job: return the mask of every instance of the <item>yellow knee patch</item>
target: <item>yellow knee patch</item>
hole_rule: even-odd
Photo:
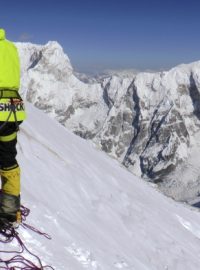
[[[15,167],[17,168],[6,170],[0,170],[1,177],[2,183],[2,191],[8,194],[18,196],[20,193],[20,169],[19,167]]]

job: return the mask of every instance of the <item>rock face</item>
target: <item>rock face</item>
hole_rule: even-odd
[[[21,92],[27,100],[46,112],[75,133],[83,138],[93,140],[97,146],[117,159],[125,166],[134,173],[158,184],[161,190],[168,195],[180,200],[189,200],[199,196],[200,192],[200,84],[200,62],[178,66],[166,72],[148,73],[136,73],[131,76],[119,75],[104,76],[96,80],[89,80],[83,75],[84,81],[76,77],[68,57],[64,53],[60,45],[56,42],[49,42],[44,46],[20,43],[16,44],[21,55],[22,75]]]

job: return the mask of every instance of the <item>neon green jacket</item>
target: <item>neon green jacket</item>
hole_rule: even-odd
[[[10,117],[8,121],[15,121],[14,113],[10,113],[11,109],[11,99],[9,98],[1,98],[1,90],[18,90],[20,86],[20,62],[17,49],[13,43],[7,40],[6,41],[6,37],[4,29],[0,29],[0,121],[5,121],[8,119],[9,113]],[[25,111],[23,101],[19,101],[18,99],[15,105],[14,104],[15,108],[17,121],[22,121],[26,118]]]

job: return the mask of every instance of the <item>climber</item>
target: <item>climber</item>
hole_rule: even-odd
[[[6,39],[5,29],[0,29],[0,167],[1,183],[0,206],[0,221],[11,222],[19,221],[20,217],[20,168],[17,162],[16,157],[17,153],[16,149],[17,137],[17,131],[19,130],[19,126],[26,117],[23,101],[18,92],[20,85],[20,64],[18,52],[16,46],[11,42]]]

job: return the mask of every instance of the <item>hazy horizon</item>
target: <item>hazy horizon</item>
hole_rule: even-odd
[[[14,41],[31,42],[33,43],[44,44],[51,40],[55,40],[59,42],[70,59],[75,70],[82,72],[100,72],[106,69],[127,69],[150,70],[165,70],[182,63],[189,63],[200,59],[200,53],[199,46],[200,38],[199,31],[200,21],[199,14],[200,2],[194,1],[189,3],[185,0],[169,1],[165,2],[156,0],[146,1],[148,0],[134,1],[130,0],[118,1],[111,0],[107,1],[78,0],[74,1],[61,1],[48,0],[29,2],[24,0],[18,1],[13,1],[12,4],[6,0],[2,0],[1,3],[2,14],[0,27],[5,28],[7,32],[7,38]]]

